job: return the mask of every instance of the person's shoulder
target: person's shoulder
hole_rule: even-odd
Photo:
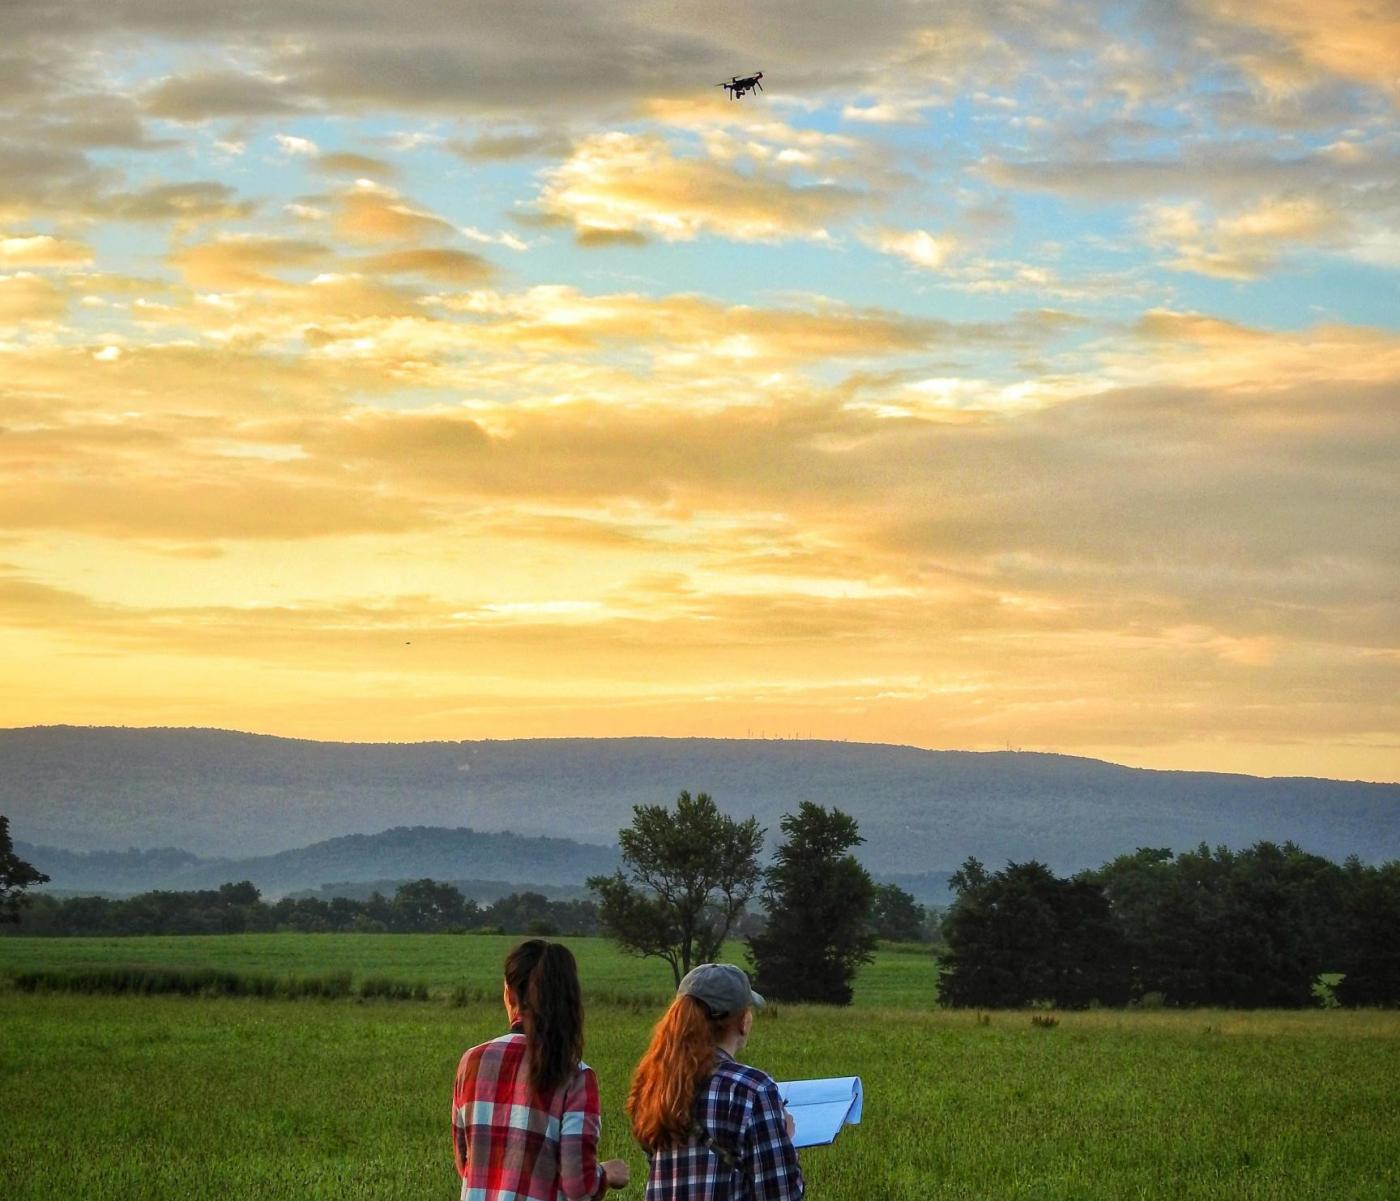
[[[518,1033],[511,1032],[472,1047],[465,1052],[462,1058],[462,1064],[477,1063],[484,1061],[498,1060],[520,1053],[524,1046],[524,1036]]]
[[[599,1088],[596,1076],[593,1070],[587,1063],[580,1061],[573,1073],[564,1086],[564,1102],[567,1109],[575,1110],[596,1111],[599,1106]]]
[[[743,1090],[756,1092],[771,1088],[776,1088],[776,1084],[772,1077],[761,1069],[730,1059],[720,1061],[716,1069],[715,1076],[722,1076]]]
[[[580,1060],[569,1082],[569,1087],[575,1090],[585,1088],[597,1089],[597,1078],[593,1068],[585,1062]]]

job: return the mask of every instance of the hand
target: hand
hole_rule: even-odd
[[[788,1109],[784,1108],[784,1120],[786,1132],[789,1139],[793,1138],[795,1134],[795,1118]]]
[[[602,1165],[605,1175],[607,1184],[610,1189],[620,1189],[625,1187],[630,1179],[630,1170],[626,1161],[621,1159],[606,1160]]]

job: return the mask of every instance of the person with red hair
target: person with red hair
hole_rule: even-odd
[[[676,998],[655,1027],[647,1050],[636,1070],[626,1105],[634,1134],[650,1160],[645,1201],[801,1201],[805,1188],[792,1138],[793,1126],[772,1077],[735,1059],[748,1039],[756,1010],[764,1003],[741,968],[728,964],[702,964],[682,979]]]
[[[630,1176],[625,1160],[596,1160],[601,1123],[597,1081],[593,1072],[580,1058],[583,1047],[583,1008],[574,954],[561,944],[531,938],[515,947],[506,958],[503,999],[510,1025],[509,1033],[469,1049],[462,1057],[455,1080],[452,1103],[454,1161],[462,1180],[461,1201],[597,1201],[611,1188],[624,1188]]]

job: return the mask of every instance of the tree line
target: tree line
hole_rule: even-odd
[[[1319,1003],[1321,976],[1341,976],[1330,998],[1343,1005],[1400,1005],[1400,861],[1369,867],[1353,856],[1339,865],[1292,844],[1262,841],[1241,852],[1204,846],[1181,854],[1149,847],[1064,879],[1040,862],[1010,863],[997,873],[969,858],[950,881],[955,897],[941,920],[937,1000],[946,1006],[996,1008],[1046,1005],[1064,1008],[1143,1003],[1237,1007],[1300,1007]],[[709,796],[681,793],[676,807],[637,806],[632,826],[619,834],[623,865],[611,876],[592,878],[603,926],[626,950],[668,961],[676,980],[695,963],[714,959],[749,900],[759,896],[767,924],[747,936],[747,955],[760,993],[781,1000],[849,1004],[855,972],[873,957],[877,914],[917,925],[912,897],[889,885],[879,889],[851,852],[862,840],[853,817],[808,802],[780,821],[783,839],[766,870],[757,864],[764,833],[754,818],[739,822],[720,813]]]
[[[940,959],[940,998],[953,1006],[1018,1006],[1044,1002],[1067,1008],[1135,1002],[1256,1008],[1304,1007],[1320,1001],[1319,978],[1340,975],[1333,998],[1344,1006],[1400,1004],[1400,861],[1367,867],[1354,856],[1339,865],[1292,844],[1262,841],[1242,851],[1202,846],[1184,853],[1146,847],[1064,880],[1040,862],[1012,863],[994,874],[970,858],[951,881],[957,897],[944,922],[945,950]]]
[[[600,931],[595,903],[584,900],[558,901],[530,891],[511,894],[483,907],[449,883],[426,879],[401,884],[391,897],[375,891],[368,899],[300,897],[266,901],[251,882],[227,883],[214,890],[154,891],[123,898],[88,896],[60,898],[44,894],[29,896],[22,927],[11,928],[26,935],[83,936],[173,935],[292,932],[307,933],[493,933],[544,935],[597,935]]]
[[[597,901],[553,901],[526,891],[482,908],[449,884],[427,879],[401,885],[392,897],[263,900],[249,882],[193,893],[153,892],[122,900],[22,896],[40,875],[13,855],[5,819],[0,816],[0,920],[17,918],[21,898],[31,901],[25,933],[204,933],[281,930],[406,932],[483,931],[576,935],[607,933],[629,952],[666,961],[676,982],[695,964],[721,958],[727,938],[741,937],[760,992],[777,1000],[849,1004],[856,974],[882,937],[910,940],[928,936],[930,913],[895,885],[877,885],[851,852],[863,842],[854,818],[807,801],[779,822],[783,837],[766,868],[760,864],[765,832],[756,820],[724,816],[708,794],[681,792],[674,806],[636,805],[632,824],[618,833],[622,864],[613,874],[588,879]],[[1136,1003],[1241,1007],[1299,1007],[1318,1003],[1320,977],[1340,977],[1331,999],[1345,1005],[1400,1005],[1400,862],[1365,866],[1354,856],[1339,865],[1290,843],[1260,842],[1244,850],[1143,848],[1067,878],[1034,860],[993,871],[970,857],[951,879],[952,901],[937,923],[938,1003],[956,1007],[1085,1006]]]

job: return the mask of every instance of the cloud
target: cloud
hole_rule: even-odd
[[[1162,309],[1145,312],[1132,327],[1141,340],[1140,346],[1124,345],[1104,352],[1103,365],[1119,380],[1132,383],[1170,381],[1225,391],[1237,389],[1263,394],[1313,385],[1381,385],[1400,376],[1400,339],[1390,330],[1327,323],[1297,332],[1274,332],[1202,314]]]
[[[283,153],[290,157],[306,157],[319,158],[320,154],[319,147],[312,141],[303,137],[279,133],[275,135],[275,140]]]
[[[356,260],[355,265],[359,270],[372,274],[412,274],[443,282],[461,285],[477,285],[489,282],[496,273],[495,267],[486,259],[470,252],[446,248],[424,248],[389,252]]]
[[[571,288],[543,287],[512,294],[476,292],[461,300],[441,298],[447,306],[477,315],[470,332],[458,329],[446,335],[454,339],[475,338],[491,348],[577,354],[629,347],[651,348],[685,376],[693,379],[700,362],[713,370],[727,363],[748,371],[847,358],[879,358],[959,345],[1019,342],[1027,331],[1016,324],[958,324],[878,309],[854,309],[827,301],[804,308],[779,308],[724,304],[698,296],[649,297],[633,294],[588,295]]]
[[[398,174],[398,169],[391,163],[367,155],[350,152],[323,152],[316,159],[314,165],[317,170],[328,174],[347,175],[357,178],[368,178],[381,181],[393,178]]]
[[[325,261],[330,253],[327,247],[314,242],[249,236],[230,236],[216,241],[198,244],[175,251],[170,260],[193,287],[219,290],[278,286],[281,281],[268,272],[279,269],[310,267]]]
[[[986,159],[977,169],[979,175],[999,186],[1047,193],[1085,205],[1101,206],[1128,201],[1144,202],[1136,223],[1149,245],[1176,250],[1173,267],[1228,279],[1253,279],[1274,269],[1292,250],[1309,247],[1340,253],[1398,227],[1390,180],[1400,168],[1400,156],[1383,140],[1374,144],[1343,139],[1329,146],[1284,156],[1253,141],[1223,142],[1188,151],[1176,158],[1064,158],[1011,162]]]
[[[40,129],[45,142],[88,149],[160,150],[175,146],[174,140],[152,137],[143,120],[144,110],[127,96],[95,92],[49,98],[35,114],[42,123]]]
[[[1263,0],[1257,3],[1244,3],[1239,0],[1193,0],[1191,7],[1208,22],[1243,33],[1264,35],[1227,43],[1226,50],[1242,69],[1271,92],[1286,92],[1311,87],[1319,73],[1370,85],[1400,100],[1400,76],[1395,69],[1400,57],[1400,16],[1392,7],[1351,0],[1320,6],[1301,0]]]
[[[30,531],[52,529],[116,537],[138,536],[172,539],[263,539],[294,540],[351,534],[398,532],[431,526],[431,515],[399,498],[372,499],[353,490],[290,480],[282,482],[236,471],[229,460],[219,478],[192,478],[161,481],[138,476],[28,481],[22,497],[10,493],[0,497],[0,529]]]
[[[842,119],[853,122],[879,125],[920,124],[924,119],[924,112],[931,104],[926,100],[912,99],[900,100],[887,99],[845,104],[841,111]]]
[[[1060,158],[1009,160],[988,157],[977,165],[977,174],[1001,187],[1047,193],[1073,200],[1098,204],[1183,197],[1227,205],[1257,203],[1261,197],[1348,197],[1356,206],[1386,205],[1385,186],[1400,160],[1393,149],[1385,145],[1321,148],[1299,153],[1282,153],[1277,142],[1240,139],[1191,145],[1179,154],[1156,157],[1089,157],[1067,154]]]
[[[861,191],[828,184],[794,184],[777,175],[757,170],[747,174],[708,159],[677,157],[661,136],[611,133],[583,139],[566,162],[548,173],[537,204],[544,214],[569,221],[580,236],[652,235],[670,241],[690,241],[705,233],[746,241],[776,241],[794,238],[826,238],[829,225],[856,212],[868,199]]]
[[[256,210],[256,201],[238,200],[231,186],[215,181],[194,181],[155,185],[133,192],[118,192],[107,195],[93,205],[96,214],[111,219],[137,221],[171,221],[194,223],[240,219],[251,215]]]
[[[51,321],[60,318],[66,310],[67,302],[63,291],[49,279],[27,272],[0,276],[0,326],[14,326],[22,323]]]
[[[144,108],[151,116],[188,123],[199,122],[215,118],[252,117],[287,114],[298,110],[301,106],[283,84],[264,76],[228,71],[206,71],[168,77],[147,91],[143,96]]]
[[[507,161],[519,158],[532,157],[554,158],[567,154],[571,144],[571,138],[563,133],[550,130],[524,130],[520,131],[500,130],[480,133],[469,141],[455,140],[449,142],[448,147],[454,154],[468,162],[489,161]]]
[[[68,266],[85,265],[92,262],[92,252],[90,247],[74,240],[40,234],[18,235],[0,235],[0,267]]]
[[[90,211],[103,184],[110,179],[110,175],[93,166],[83,153],[73,147],[0,137],[0,218],[19,222],[37,214],[46,218]]]
[[[937,270],[943,267],[957,248],[957,240],[948,235],[937,236],[923,229],[905,230],[886,229],[872,230],[862,237],[865,242],[882,253],[899,257],[914,266],[927,270]]]
[[[131,715],[319,721],[378,731],[390,696],[401,732],[557,732],[564,721],[722,729],[741,705],[887,739],[1044,740],[1067,746],[1149,745],[1179,738],[1371,738],[1395,719],[1397,343],[1379,299],[1397,260],[1394,38],[1377,6],[1199,0],[1134,9],[996,0],[874,7],[801,0],[724,7],[684,0],[660,12],[603,0],[516,4],[290,0],[266,5],[54,2],[0,6],[0,84],[12,116],[0,141],[0,515],[10,567],[0,572],[6,654],[44,665],[7,695],[52,695],[56,720],[105,690]],[[725,102],[715,81],[762,66],[768,92]],[[509,224],[537,230],[514,283],[482,256],[527,248]],[[91,670],[80,686],[52,674],[54,655],[78,650]],[[268,170],[271,145],[320,177]],[[632,248],[590,256],[560,244],[562,229],[582,245]],[[405,666],[406,640],[434,650]]]
[[[390,243],[453,235],[456,231],[450,222],[406,202],[394,190],[362,182],[339,197],[334,223],[337,233],[353,241],[372,243]]]
[[[316,538],[349,567],[368,545],[342,538],[411,538],[415,531],[449,531],[461,554],[494,562],[490,588],[419,597],[316,599],[252,609],[218,601],[107,612],[29,591],[28,616],[68,604],[67,636],[79,642],[339,672],[346,663],[392,670],[405,637],[436,649],[428,673],[528,678],[529,669],[616,680],[664,660],[679,695],[697,687],[761,704],[893,706],[889,713],[941,712],[939,696],[986,697],[991,709],[949,709],[966,738],[1014,713],[1049,739],[1161,739],[1217,728],[1232,706],[1275,734],[1321,723],[1362,730],[1387,703],[1386,674],[1360,657],[1394,638],[1396,545],[1393,392],[1400,375],[1400,342],[1382,331],[1329,326],[1283,335],[1194,313],[1148,312],[1104,365],[1125,386],[1013,415],[971,414],[958,422],[883,417],[831,393],[789,385],[778,397],[728,396],[715,406],[633,405],[649,385],[599,401],[417,413],[347,406],[346,385],[373,386],[374,374],[306,362],[254,379],[258,357],[184,351],[180,375],[158,374],[149,350],[111,365],[119,374],[86,386],[105,419],[2,438],[0,524],[11,530],[226,546]],[[680,324],[701,343],[742,331],[795,358],[822,344],[908,346],[958,332],[858,314],[767,313],[678,298],[653,313],[646,298],[526,294],[481,298],[476,320],[496,321],[505,346],[580,325],[569,360]],[[516,566],[549,547],[578,567],[544,593],[521,584]],[[66,389],[51,375],[31,383],[81,403],[76,363]],[[1066,686],[1083,700],[1070,719],[1055,708]],[[139,404],[148,415],[114,426],[110,415]],[[1204,689],[1216,700],[1204,709],[1181,709]],[[767,691],[747,673],[761,651]],[[1279,687],[1290,702],[1253,708]],[[328,402],[316,415],[307,388]]]
[[[1170,250],[1176,257],[1168,264],[1175,269],[1228,279],[1252,280],[1276,268],[1284,255],[1299,248],[1338,243],[1348,228],[1342,216],[1310,197],[1270,197],[1234,212],[1211,219],[1204,216],[1200,203],[1149,206],[1141,221],[1148,243]]]
[[[512,250],[519,252],[529,250],[529,245],[517,236],[508,232],[503,232],[494,234],[469,226],[461,226],[458,231],[470,241],[486,244],[502,245]]]

